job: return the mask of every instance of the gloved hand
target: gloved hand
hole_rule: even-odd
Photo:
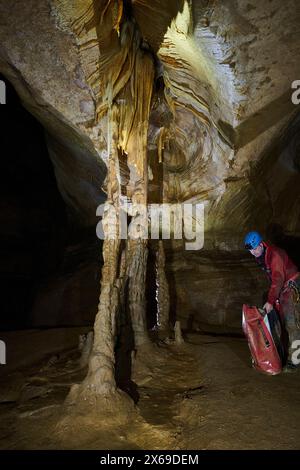
[[[271,312],[270,311],[274,310],[273,309],[273,305],[268,302],[266,302],[263,307],[263,308],[266,312],[267,314]]]

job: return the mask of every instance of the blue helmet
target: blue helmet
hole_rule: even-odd
[[[257,232],[256,231],[252,231],[248,233],[245,238],[244,241],[245,248],[249,250],[257,248],[257,247],[262,241],[263,240],[261,235]]]

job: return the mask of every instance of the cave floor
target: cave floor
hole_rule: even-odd
[[[57,423],[62,413],[62,404],[71,384],[82,380],[84,373],[76,367],[78,352],[75,347],[58,354],[45,356],[40,362],[28,367],[23,366],[5,374],[5,366],[1,366],[0,390],[0,449],[9,449],[171,449],[300,449],[300,372],[270,377],[259,373],[252,369],[247,343],[241,338],[188,334],[184,346],[169,345],[161,342],[152,346],[136,359],[134,376],[139,397],[137,405],[138,413],[130,422],[121,425],[102,423],[99,415],[90,420],[88,428],[82,428],[75,420],[72,433],[58,431]],[[39,335],[43,342],[43,332]]]

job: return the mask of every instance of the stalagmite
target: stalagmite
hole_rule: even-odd
[[[93,339],[94,335],[93,331],[91,331],[86,335],[85,339],[84,344],[82,344],[81,352],[81,356],[79,362],[80,367],[83,368],[87,366],[89,361],[89,359],[93,346]]]
[[[181,328],[180,321],[176,321],[175,324],[174,330],[175,336],[175,344],[180,345],[184,343],[184,338],[183,340]]]

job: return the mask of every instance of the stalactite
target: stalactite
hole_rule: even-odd
[[[163,159],[163,151],[165,143],[167,133],[165,127],[161,127],[157,138],[157,145],[158,153],[159,163],[162,163]]]

